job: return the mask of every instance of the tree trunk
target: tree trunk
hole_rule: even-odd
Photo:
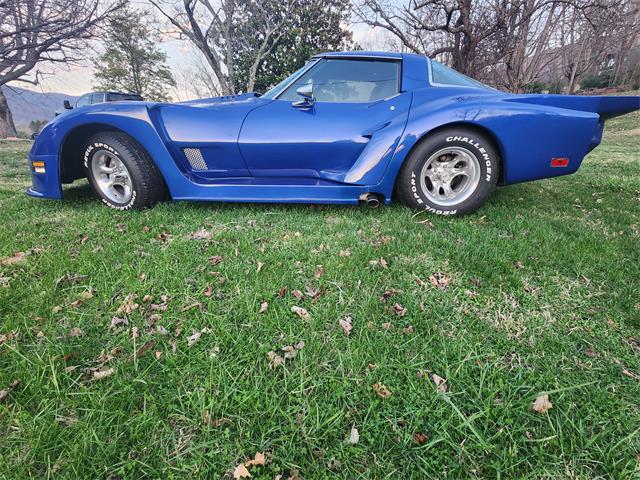
[[[17,135],[12,115],[5,96],[1,86],[0,89],[0,138],[14,137]]]

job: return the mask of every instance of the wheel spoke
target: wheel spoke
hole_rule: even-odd
[[[98,150],[91,158],[91,169],[96,186],[100,193],[110,200],[114,202],[123,204],[129,201],[133,193],[132,183],[129,172],[125,164],[114,154],[105,150]]]
[[[473,194],[480,180],[481,168],[479,159],[469,150],[460,146],[446,146],[432,154],[423,165],[420,175],[420,184],[423,194],[434,204],[444,206],[451,206],[459,204]]]
[[[469,168],[466,166],[462,167],[453,167],[451,171],[452,177],[458,176],[459,175],[470,176]]]
[[[451,187],[451,182],[450,180],[446,182],[443,182],[441,185],[444,192],[444,196],[446,197],[450,197],[452,195],[453,191],[453,190]]]

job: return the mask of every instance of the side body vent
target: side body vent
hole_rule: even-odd
[[[184,148],[183,151],[193,170],[202,171],[208,170],[208,167],[199,148]]]

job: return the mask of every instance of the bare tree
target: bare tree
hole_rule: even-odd
[[[278,41],[286,31],[287,13],[292,8],[294,0],[247,0],[240,2],[233,0],[183,0],[181,7],[177,8],[172,0],[149,0],[174,27],[179,35],[191,41],[202,53],[219,83],[220,93],[225,94],[233,94],[238,90],[253,91],[257,70],[260,64],[267,58]],[[250,37],[253,41],[253,56],[245,84],[240,84],[236,76],[234,65],[234,57],[237,51],[247,47],[243,42],[247,37],[246,32],[239,31],[240,28],[251,28]]]
[[[79,60],[86,41],[95,34],[95,27],[108,15],[122,5],[117,1],[105,4],[102,0],[0,0],[0,137],[15,135],[15,128],[1,87],[11,81],[19,81],[38,84],[42,74],[37,67],[43,64],[66,64]]]
[[[354,9],[356,17],[370,26],[382,28],[397,38],[406,49],[442,60],[461,72],[515,92],[520,92],[551,69],[562,70],[570,93],[575,90],[578,80],[583,74],[609,58],[615,57],[619,69],[638,36],[638,11],[640,4],[637,0],[402,0],[402,4],[394,0],[357,0]]]
[[[581,9],[566,10],[559,24],[559,28],[562,33],[560,40],[562,55],[562,70],[567,83],[567,93],[574,93],[582,76],[595,67],[604,68],[608,67],[610,63],[614,63],[620,67],[624,65],[631,46],[637,41],[640,33],[640,23],[639,18],[640,4],[636,1],[626,1],[602,0],[597,3],[583,5]]]
[[[489,50],[482,46],[500,29],[504,22],[503,9],[497,8],[501,0],[484,1],[466,0],[407,0],[405,4],[399,5],[392,0],[363,0],[353,6],[356,17],[369,25],[387,30],[399,39],[408,50],[434,57],[445,57],[456,70],[469,75],[474,75],[485,66],[493,61],[483,54]]]

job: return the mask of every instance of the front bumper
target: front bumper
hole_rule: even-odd
[[[32,178],[32,186],[26,190],[27,195],[37,198],[62,199],[62,194],[61,184],[59,176],[58,160],[57,155],[36,155],[29,153],[28,158],[29,166]],[[36,172],[36,167],[34,167],[34,162],[38,167]]]

